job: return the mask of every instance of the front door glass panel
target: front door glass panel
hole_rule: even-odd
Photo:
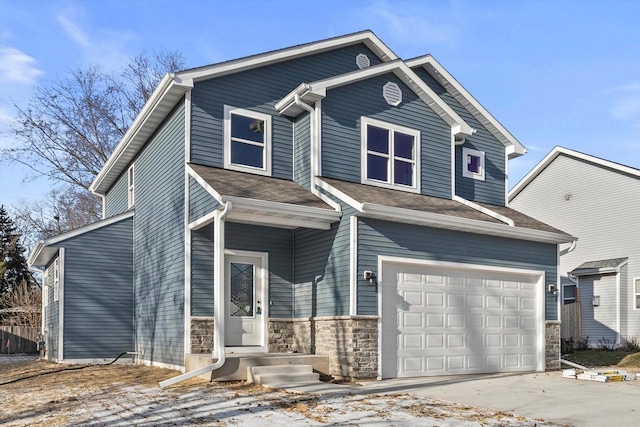
[[[234,263],[230,264],[230,308],[229,315],[233,317],[252,317],[254,314],[253,308],[254,296],[254,264]]]

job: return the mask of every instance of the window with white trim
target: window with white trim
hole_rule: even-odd
[[[225,105],[224,128],[224,164],[225,168],[271,176],[271,119],[270,115]]]
[[[135,179],[134,166],[133,164],[129,167],[128,172],[128,208],[130,208],[134,206],[135,200],[135,193],[134,189]]]
[[[635,278],[634,281],[634,301],[635,303],[634,308],[636,309],[640,309],[640,278]]]
[[[420,131],[368,118],[361,117],[362,183],[366,183],[390,188],[401,189],[408,191],[419,192],[419,165]]]
[[[54,301],[58,301],[59,299],[59,287],[60,283],[59,279],[60,277],[59,258],[56,258],[56,259],[53,264],[53,277]]]
[[[43,307],[47,307],[49,303],[49,299],[50,275],[50,269],[45,269],[44,275],[43,278],[42,297]]]
[[[481,151],[465,147],[462,148],[462,159],[463,163],[462,168],[463,176],[474,179],[485,181],[485,153]]]

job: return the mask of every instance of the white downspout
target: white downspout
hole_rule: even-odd
[[[224,321],[225,317],[224,306],[224,285],[225,273],[224,262],[225,240],[224,232],[225,219],[232,209],[232,202],[226,202],[223,209],[215,212],[214,221],[214,349],[212,354],[212,358],[217,358],[217,362],[196,370],[185,373],[159,383],[160,389],[194,377],[203,374],[213,371],[220,368],[224,365],[226,358],[224,332]]]

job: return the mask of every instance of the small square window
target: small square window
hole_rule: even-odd
[[[563,304],[568,304],[575,303],[575,296],[576,286],[574,285],[567,285],[563,287]]]
[[[485,152],[463,147],[462,152],[462,172],[464,177],[485,181]]]
[[[414,192],[419,192],[419,150],[420,132],[415,130],[364,117],[361,119],[362,133],[362,182],[390,188],[396,188]]]
[[[225,154],[225,168],[266,175],[271,175],[271,136],[271,116],[243,109],[225,106],[224,130]]]

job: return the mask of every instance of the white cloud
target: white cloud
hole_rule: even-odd
[[[9,47],[0,47],[0,79],[10,82],[28,85],[35,83],[36,78],[44,73],[36,65],[36,59],[15,48]]]
[[[420,9],[418,10],[414,7],[406,7],[401,3],[395,3],[391,4],[384,2],[378,2],[367,10],[372,14],[382,19],[387,28],[393,36],[404,39],[405,43],[414,41],[423,46],[426,43],[440,43],[450,45],[455,44],[458,39],[456,29],[453,24],[448,22],[440,23],[430,19],[426,19]]]
[[[640,82],[632,82],[630,83],[610,88],[605,90],[603,93],[607,93],[626,92],[624,93],[633,92],[640,92]]]
[[[82,48],[87,49],[91,47],[91,44],[87,35],[78,25],[63,15],[61,13],[55,17],[69,37]]]
[[[628,96],[614,101],[611,111],[612,115],[614,119],[623,120],[640,120],[640,92],[635,96]]]

